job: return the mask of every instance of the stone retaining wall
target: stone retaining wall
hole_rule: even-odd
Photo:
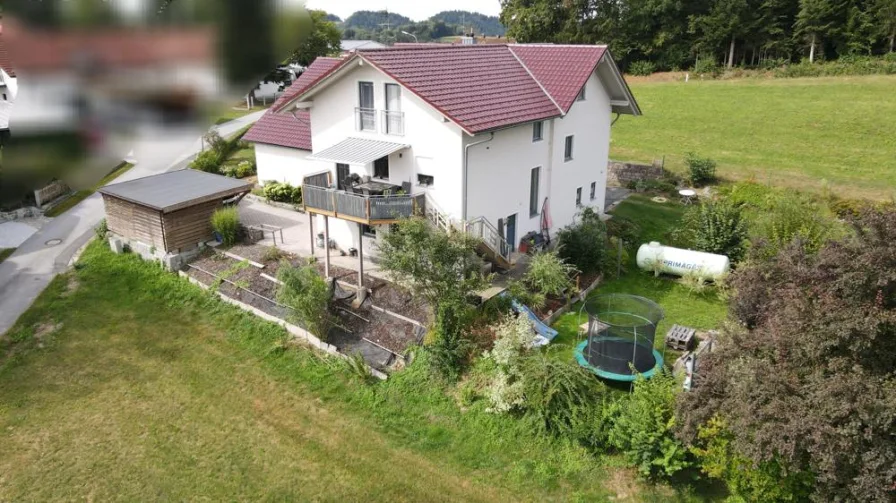
[[[607,182],[607,186],[625,187],[631,182],[639,180],[652,180],[664,178],[664,171],[662,161],[656,161],[651,165],[614,161],[608,161]]]

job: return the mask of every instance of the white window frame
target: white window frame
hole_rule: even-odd
[[[573,160],[574,156],[574,135],[566,135],[564,143],[564,162],[568,162]]]
[[[544,125],[544,121],[539,121],[534,123],[533,124],[533,135],[532,139],[533,143],[543,141]]]
[[[541,171],[541,166],[535,166],[530,171],[530,183],[529,206],[529,215],[531,219],[539,215],[539,203],[540,195]],[[537,172],[537,177],[532,176]],[[532,178],[538,178],[535,180]]]

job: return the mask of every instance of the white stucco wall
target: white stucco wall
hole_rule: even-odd
[[[285,182],[295,186],[301,186],[304,176],[330,169],[330,164],[305,159],[311,154],[309,151],[257,143],[255,147],[255,152],[259,182],[263,184],[269,181]]]
[[[385,83],[396,83],[390,78],[369,65],[365,64],[356,66],[312,97],[312,141],[315,151],[323,150],[350,137],[356,137],[407,144],[411,147],[390,156],[390,175],[388,181],[396,185],[410,181],[414,192],[427,192],[442,210],[459,218],[460,214],[462,131],[455,124],[443,122],[443,116],[404,87],[401,88],[401,110],[404,114],[404,135],[386,135],[383,130],[381,111],[385,109]],[[373,83],[377,126],[377,132],[358,131],[356,127],[355,109],[359,104],[358,82],[367,81]],[[435,182],[431,188],[417,186],[417,173],[434,176]],[[351,172],[363,175],[373,175],[373,164],[365,166],[351,166]],[[335,164],[332,168],[335,175]]]
[[[555,120],[553,134],[554,148],[550,181],[550,205],[553,228],[552,232],[572,222],[575,216],[581,210],[575,205],[576,187],[582,187],[582,206],[592,206],[598,212],[603,212],[606,187],[606,174],[610,139],[611,109],[609,96],[596,74],[592,74],[586,85],[586,100],[575,102],[566,116],[562,119]],[[564,162],[564,144],[567,135],[574,135],[574,148],[572,161]],[[597,181],[596,196],[594,200],[590,200],[590,184]]]
[[[469,155],[468,219],[484,216],[496,227],[499,218],[505,219],[510,215],[517,214],[515,248],[521,237],[530,231],[539,231],[541,226],[540,215],[530,216],[529,203],[531,169],[541,166],[538,209],[540,213],[545,197],[549,197],[552,234],[562,227],[571,223],[581,209],[575,205],[576,188],[582,187],[582,204],[602,211],[604,205],[611,116],[609,97],[596,75],[592,75],[586,85],[586,100],[574,103],[566,117],[544,121],[542,141],[532,142],[533,127],[531,123],[496,132],[493,141],[471,147]],[[573,161],[564,162],[564,147],[566,135],[574,135]],[[488,133],[464,139],[466,144],[487,139]],[[590,184],[597,181],[594,201],[590,197]]]
[[[504,219],[516,213],[516,229],[513,247],[517,246],[521,236],[533,230],[540,230],[540,215],[530,216],[529,200],[531,169],[541,167],[538,210],[547,194],[546,183],[549,143],[549,121],[545,121],[542,141],[532,142],[533,127],[531,123],[496,132],[493,141],[469,147],[467,219],[472,219],[483,216],[497,228],[499,219]],[[487,132],[464,140],[467,145],[490,138]]]

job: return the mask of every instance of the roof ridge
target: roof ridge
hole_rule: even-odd
[[[566,47],[581,48],[585,47],[604,48],[608,48],[608,44],[565,44],[543,43],[509,43],[505,45],[516,47]],[[497,43],[492,45],[498,45]]]
[[[546,89],[543,85],[534,74],[522,60],[513,50],[511,46],[508,43],[507,49],[525,70],[530,77],[536,82],[541,90],[550,100],[557,108],[561,115],[564,116],[565,114],[564,110],[559,105],[554,98]]]

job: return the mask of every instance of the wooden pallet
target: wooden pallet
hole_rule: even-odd
[[[692,328],[682,326],[676,324],[669,330],[665,337],[665,341],[668,347],[676,350],[683,351],[689,350],[693,344],[695,337],[696,330]]]

